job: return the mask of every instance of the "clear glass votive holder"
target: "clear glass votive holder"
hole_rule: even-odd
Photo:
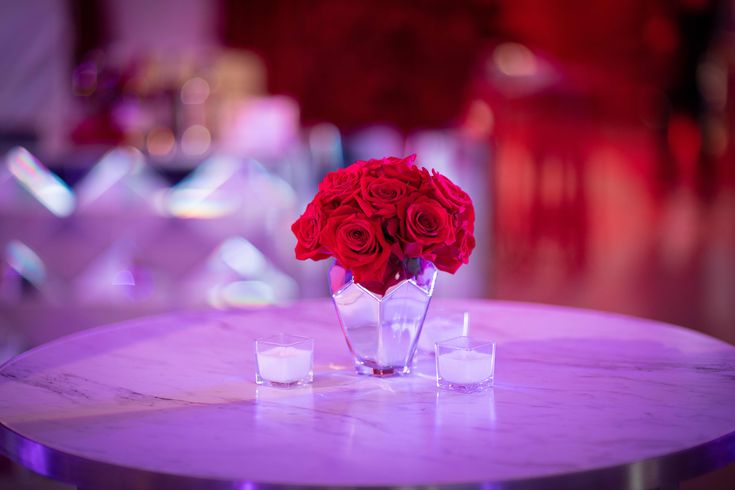
[[[427,353],[434,354],[435,350],[435,343],[461,336],[467,336],[469,329],[469,312],[456,309],[439,308],[435,309],[430,308],[423,325],[422,331],[418,343],[418,350]]]
[[[437,387],[441,388],[466,393],[481,391],[488,388],[493,384],[495,362],[495,342],[479,340],[466,336],[461,336],[435,343]]]
[[[313,369],[313,362],[314,340],[310,338],[280,333],[269,337],[257,339],[255,343],[256,357],[256,384],[282,388],[289,388],[312,383],[314,378]]]

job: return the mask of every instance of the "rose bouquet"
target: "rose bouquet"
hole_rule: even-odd
[[[420,259],[430,261],[440,270],[453,273],[464,263],[466,264],[475,245],[474,232],[474,210],[471,198],[459,187],[435,170],[431,172],[414,164],[415,154],[405,158],[388,157],[380,160],[358,161],[346,168],[329,173],[320,184],[317,194],[291,228],[297,238],[295,253],[298,260],[321,260],[333,256],[339,265],[351,271],[355,282],[377,294],[383,295],[388,288],[415,273]]]

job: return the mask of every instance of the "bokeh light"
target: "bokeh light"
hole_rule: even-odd
[[[163,158],[172,155],[176,145],[176,141],[172,131],[170,129],[163,127],[156,127],[150,131],[146,139],[146,147],[149,154],[154,157]]]
[[[211,135],[208,129],[202,125],[192,125],[184,131],[181,140],[181,149],[184,154],[191,156],[200,156],[204,154],[209,150],[211,143]]]
[[[71,215],[76,205],[76,198],[71,189],[57,176],[37,160],[32,154],[21,146],[10,151],[6,157],[6,165],[11,173],[25,189],[52,213],[57,216],[64,217]]]

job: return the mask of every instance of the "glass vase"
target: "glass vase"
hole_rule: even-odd
[[[408,374],[432,295],[438,269],[430,262],[420,259],[412,259],[399,273],[401,279],[380,295],[353,281],[352,273],[335,262],[330,269],[329,276],[331,294],[339,322],[352,355],[356,371],[361,374],[383,377]]]

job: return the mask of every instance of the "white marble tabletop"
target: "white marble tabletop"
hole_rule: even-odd
[[[241,311],[174,314],[101,327],[55,341],[20,355],[0,368],[0,449],[13,459],[38,472],[88,488],[251,488],[274,485],[347,486],[484,485],[488,488],[642,488],[672,484],[735,460],[735,347],[683,328],[625,316],[541,305],[484,301],[445,302],[443,306],[469,310],[471,318],[470,335],[498,342],[495,387],[472,395],[437,390],[432,359],[420,354],[414,375],[387,379],[356,376],[332,306],[327,300]],[[253,339],[279,331],[315,337],[315,382],[312,386],[286,390],[255,385]]]

